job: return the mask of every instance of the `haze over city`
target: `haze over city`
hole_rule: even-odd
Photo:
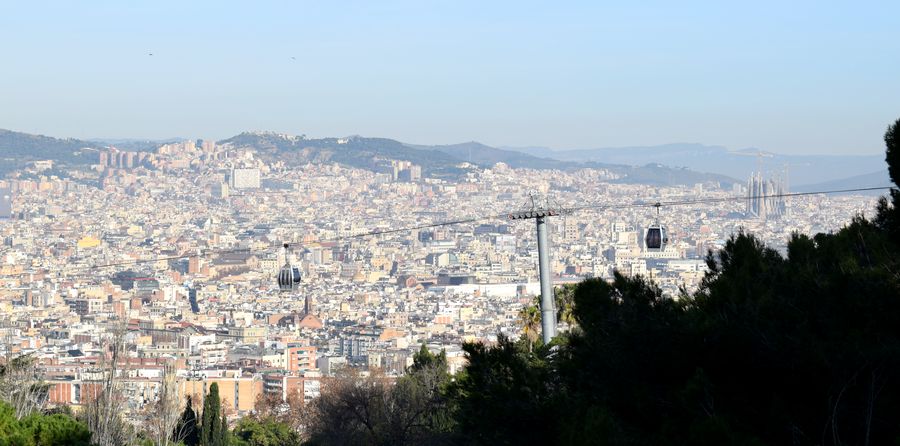
[[[879,154],[881,134],[900,96],[896,75],[900,68],[900,43],[895,35],[900,6],[895,2],[756,2],[736,4],[709,1],[681,3],[545,2],[185,2],[165,1],[142,4],[60,1],[47,3],[17,2],[6,4],[0,20],[0,37],[4,42],[4,68],[0,73],[0,127],[57,137],[157,139],[175,137],[225,138],[246,130],[268,130],[319,137],[359,135],[388,137],[415,144],[448,144],[475,140],[494,146],[544,146],[556,149],[636,146],[686,142],[720,145],[736,150],[752,147],[784,154]]]
[[[0,7],[0,252],[0,445],[43,446],[793,445],[822,446],[900,444],[900,82],[900,3],[894,2],[443,2],[204,2],[21,2]]]

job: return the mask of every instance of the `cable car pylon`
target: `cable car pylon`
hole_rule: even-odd
[[[542,339],[545,345],[550,343],[556,334],[556,313],[550,266],[549,245],[545,217],[562,215],[563,210],[558,206],[554,206],[547,198],[543,199],[537,194],[533,192],[529,194],[530,203],[525,205],[525,209],[508,214],[509,220],[535,219],[537,231],[541,296],[541,313]]]

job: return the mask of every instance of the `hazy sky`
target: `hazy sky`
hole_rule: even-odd
[[[0,128],[59,136],[164,138],[170,136],[224,138],[245,130],[270,130],[312,136],[379,135],[414,143],[449,143],[476,140],[493,145],[542,145],[558,149],[691,142],[724,145],[734,149],[756,147],[786,153],[881,153],[884,128],[900,115],[900,1],[660,1],[571,2],[485,1],[321,1],[311,2],[114,1],[4,2],[0,11]]]

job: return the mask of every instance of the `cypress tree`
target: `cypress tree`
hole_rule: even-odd
[[[218,442],[218,446],[227,446],[229,442],[228,440],[229,434],[227,419],[226,415],[223,410],[222,414]]]
[[[224,437],[222,433],[223,427],[221,413],[221,404],[217,382],[210,385],[209,391],[204,400],[204,406],[202,416],[202,423],[200,427],[200,446],[224,446],[223,441]]]

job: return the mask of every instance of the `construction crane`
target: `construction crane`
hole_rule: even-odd
[[[757,167],[756,171],[761,174],[762,172],[762,158],[773,158],[775,155],[771,153],[762,151],[758,149],[753,150],[729,151],[728,153],[739,156],[755,156],[757,159]]]

